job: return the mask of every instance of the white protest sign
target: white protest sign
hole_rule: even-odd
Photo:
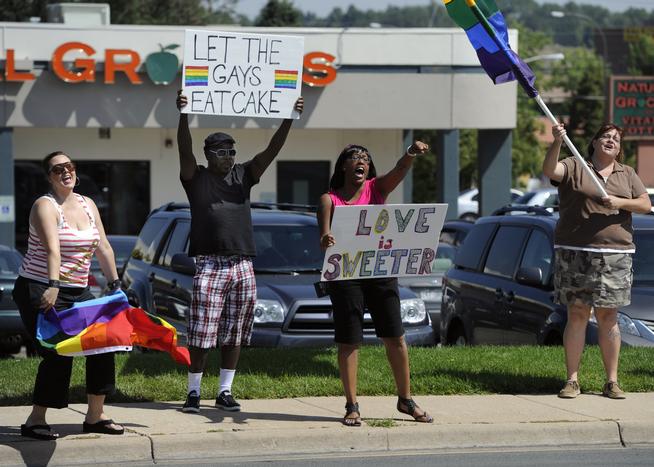
[[[304,48],[304,37],[269,35],[201,30],[185,30],[185,38],[182,89],[189,102],[181,111],[185,113],[231,116],[274,118],[299,118],[299,114],[292,109],[301,92]]]
[[[421,276],[431,274],[431,266],[435,258],[438,241],[447,210],[447,204],[392,204],[380,205],[335,206],[331,229],[336,244],[326,250],[320,280],[327,281],[387,277]]]

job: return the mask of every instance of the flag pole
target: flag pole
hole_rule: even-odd
[[[509,51],[509,47],[499,37],[496,31],[487,19],[474,0],[465,0],[468,6],[487,32],[490,38],[495,42],[498,47],[511,62],[513,71],[517,79],[524,89],[530,88],[535,89],[529,82],[516,62],[514,57]],[[582,166],[587,172],[596,187],[603,197],[609,196],[594,172],[588,165],[586,161],[581,155],[567,135],[562,138],[566,145],[580,162]],[[530,97],[534,98],[541,109],[554,125],[558,125],[559,123],[547,106],[538,93]]]

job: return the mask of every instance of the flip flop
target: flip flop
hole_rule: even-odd
[[[40,424],[28,426],[22,423],[21,428],[21,436],[35,439],[40,440],[55,440],[59,437],[58,433],[52,431],[50,426],[46,424]],[[43,430],[47,433],[38,432],[35,430]]]
[[[95,433],[117,435],[122,435],[124,432],[124,428],[117,429],[109,426],[116,423],[111,419],[101,420],[95,423],[83,422],[83,433]]]
[[[397,410],[402,413],[407,414],[413,417],[415,421],[423,423],[433,423],[433,418],[425,411],[420,415],[416,415],[416,411],[419,407],[412,398],[406,399],[398,396]],[[406,409],[402,409],[402,405],[406,405]]]

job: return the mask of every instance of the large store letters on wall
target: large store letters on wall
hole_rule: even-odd
[[[51,62],[52,69],[56,76],[67,83],[96,82],[96,61],[93,57],[97,51],[89,45],[82,42],[66,42],[55,49]],[[140,55],[135,51],[128,49],[105,49],[104,54],[104,84],[114,84],[117,72],[123,73],[131,84],[142,84],[142,80],[137,71],[141,63]],[[335,59],[333,55],[323,52],[312,52],[305,54],[303,64],[305,71],[303,75],[303,82],[309,86],[322,87],[330,84],[336,79],[337,73],[334,63]],[[35,80],[35,75],[29,70],[16,70],[15,49],[6,49],[6,62],[4,72],[4,80],[12,82],[21,82]],[[72,51],[87,56],[73,59],[72,67],[66,66],[66,55]]]

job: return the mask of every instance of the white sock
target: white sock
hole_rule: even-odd
[[[232,369],[226,369],[220,368],[220,384],[218,392],[218,395],[224,391],[227,391],[231,393],[232,384],[236,370]]]
[[[199,398],[200,395],[201,381],[204,372],[194,373],[188,372],[188,393],[195,391]]]

